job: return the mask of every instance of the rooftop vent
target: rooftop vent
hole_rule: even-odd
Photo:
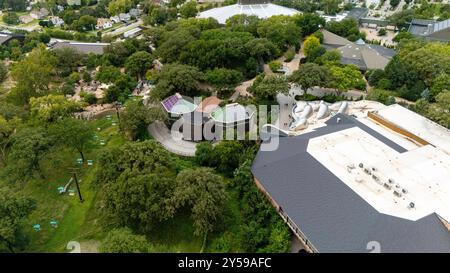
[[[372,169],[372,171],[376,172],[377,170],[377,168],[375,167],[370,168]]]
[[[358,167],[359,165],[359,168],[363,168],[364,167],[363,163],[359,163]]]
[[[415,204],[412,202],[410,202],[408,206],[409,209],[415,208]]]
[[[407,194],[409,192],[404,188],[403,187],[402,192],[403,194]]]
[[[394,190],[393,193],[395,196],[400,197],[402,196],[402,193],[400,191],[396,190]]]
[[[395,183],[394,182],[394,180],[390,178],[389,177],[388,182],[391,184]]]
[[[367,168],[364,168],[364,172],[369,175],[371,175],[371,170]]]

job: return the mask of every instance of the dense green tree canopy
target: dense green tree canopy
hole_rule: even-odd
[[[85,158],[84,152],[93,145],[93,137],[94,135],[92,126],[84,120],[72,118],[67,118],[59,121],[53,125],[49,128],[50,134],[52,134],[54,140],[60,144],[72,149],[76,150],[84,161]]]
[[[326,86],[330,81],[331,75],[330,77],[330,72],[328,68],[324,66],[320,66],[314,63],[308,63],[301,65],[299,69],[293,72],[293,73],[290,77],[290,81],[299,86],[306,92],[311,88],[315,86]]]
[[[161,71],[157,76],[157,83],[155,87],[152,92],[152,97],[162,99],[177,92],[184,95],[193,96],[199,89],[199,84],[203,79],[204,75],[195,67],[187,65],[175,64],[167,64],[169,65],[164,65]]]
[[[12,197],[4,192],[0,191],[0,252],[14,252],[18,250],[22,250],[28,243],[27,237],[23,231],[23,222],[30,213],[35,209],[36,205],[34,200],[28,198],[18,197]]]
[[[134,234],[132,230],[128,228],[119,228],[111,230],[106,237],[103,241],[100,247],[100,252],[105,253],[145,253],[149,251],[150,245],[147,241],[145,236],[139,235]]]
[[[36,48],[25,58],[12,66],[11,74],[13,78],[17,83],[13,89],[11,95],[16,102],[22,104],[27,104],[31,97],[42,95],[49,91],[49,87],[48,86],[51,80],[52,75],[54,72],[55,58],[50,51],[47,50],[44,45],[43,45]]]
[[[128,58],[125,64],[126,71],[131,75],[137,77],[135,78],[141,79],[145,74],[153,65],[154,58],[153,55],[147,52],[143,51],[139,51],[134,53],[129,57]]]
[[[281,76],[266,76],[254,89],[254,94],[258,97],[264,99],[275,99],[275,98],[278,93],[287,95],[290,89],[290,86],[285,77]]]
[[[31,98],[30,103],[30,109],[32,118],[39,122],[53,122],[63,118],[72,116],[73,113],[82,110],[83,104],[72,100],[67,99],[62,95],[49,95],[35,98]]]
[[[176,178],[176,186],[173,197],[173,201],[177,206],[190,208],[194,226],[194,234],[199,235],[203,235],[214,230],[214,224],[222,217],[227,197],[227,193],[225,190],[225,185],[222,177],[214,173],[212,169],[204,168],[198,168],[196,169],[189,169],[181,171]]]
[[[141,139],[147,136],[147,127],[156,120],[163,121],[167,120],[167,113],[160,107],[148,107],[143,104],[141,100],[136,100],[128,103],[126,108],[121,114],[120,126],[122,131],[126,134],[126,136],[132,140]]]

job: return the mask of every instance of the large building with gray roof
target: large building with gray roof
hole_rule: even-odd
[[[323,46],[328,50],[337,50],[341,55],[341,64],[352,64],[357,66],[360,70],[365,71],[369,69],[383,69],[396,54],[395,50],[378,45],[367,44],[361,39],[355,42],[351,42],[345,38],[324,29],[322,31],[324,37],[323,42]]]
[[[450,233],[448,221],[450,217],[450,205],[447,198],[450,191],[450,187],[448,179],[450,163],[450,150],[442,143],[450,141],[450,131],[398,105],[394,105],[358,118],[343,114],[336,114],[326,121],[324,125],[297,136],[278,137],[278,149],[268,151],[260,150],[253,163],[252,170],[256,184],[267,197],[302,243],[308,252],[450,252]],[[399,125],[391,125],[400,120],[404,121]],[[430,127],[429,131],[421,130]],[[412,144],[413,139],[419,142]]]
[[[415,36],[422,37],[429,40],[444,41],[446,42],[450,41],[450,19],[438,22],[434,20],[422,19],[413,19],[410,24],[408,31]]]

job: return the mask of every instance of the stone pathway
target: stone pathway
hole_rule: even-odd
[[[148,126],[148,131],[153,138],[164,146],[166,150],[178,155],[191,157],[195,156],[196,147],[197,143],[183,140],[181,133],[177,132],[172,134],[171,132],[163,122],[157,121]]]

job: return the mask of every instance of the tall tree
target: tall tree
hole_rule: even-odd
[[[14,252],[19,249],[23,249],[28,243],[27,237],[23,231],[23,222],[26,218],[36,207],[34,200],[28,198],[18,197],[11,197],[11,195],[0,191],[0,252]]]
[[[24,105],[28,103],[30,98],[33,97],[45,94],[49,90],[48,86],[51,80],[52,75],[54,71],[55,58],[51,52],[46,49],[44,45],[42,45],[32,50],[25,59],[21,60],[12,67],[11,75],[16,82],[16,86],[12,90],[11,94],[16,101],[21,104]]]
[[[61,119],[72,116],[74,112],[82,110],[83,103],[81,103],[71,100],[67,99],[62,95],[49,95],[41,97],[35,98],[31,98],[30,103],[31,117],[39,122],[54,122]]]
[[[36,171],[43,178],[43,174],[40,163],[41,159],[46,155],[52,146],[52,141],[45,129],[40,127],[38,128],[26,128],[19,131],[14,135],[12,144],[7,158],[8,162],[5,172],[8,176],[7,179],[13,182],[17,182],[23,179],[28,178],[33,176],[33,171]],[[15,164],[8,164],[12,162]]]
[[[152,92],[152,97],[162,99],[177,92],[181,94],[189,96],[193,96],[199,89],[200,81],[202,81],[204,76],[202,72],[201,72],[195,67],[187,65],[173,64],[164,65],[161,71],[157,76],[157,83],[155,87]]]
[[[147,52],[143,51],[140,51],[133,53],[127,60],[125,64],[126,71],[131,75],[135,77],[139,80],[144,76],[145,76],[145,74],[153,65],[154,58],[153,55]]]
[[[141,100],[137,100],[131,102],[127,104],[125,111],[121,115],[120,126],[125,135],[132,140],[142,139],[146,137],[148,133],[147,128],[150,124],[157,120],[164,121],[167,119],[167,114],[159,107],[148,107],[143,104]]]
[[[199,168],[195,169],[187,169],[180,172],[177,177],[176,182],[176,188],[174,192],[173,199],[177,207],[186,207],[190,208],[192,217],[194,224],[194,234],[207,236],[205,235],[213,230],[215,225],[222,216],[227,198],[227,194],[222,177],[216,174],[210,168]]]
[[[264,99],[274,99],[278,93],[287,95],[290,89],[290,86],[285,77],[281,76],[267,76],[254,88],[254,92],[257,97]]]
[[[59,121],[50,127],[49,131],[53,136],[56,141],[65,146],[73,149],[77,151],[80,155],[83,160],[85,159],[85,152],[93,143],[93,136],[94,136],[92,128],[90,124],[84,120],[72,118],[67,118]]]
[[[307,64],[302,64],[298,70],[294,71],[290,77],[290,81],[298,85],[303,89],[306,94],[309,88],[316,86],[322,86],[327,85],[330,81],[330,73],[327,67],[318,65],[314,63],[305,63]]]

